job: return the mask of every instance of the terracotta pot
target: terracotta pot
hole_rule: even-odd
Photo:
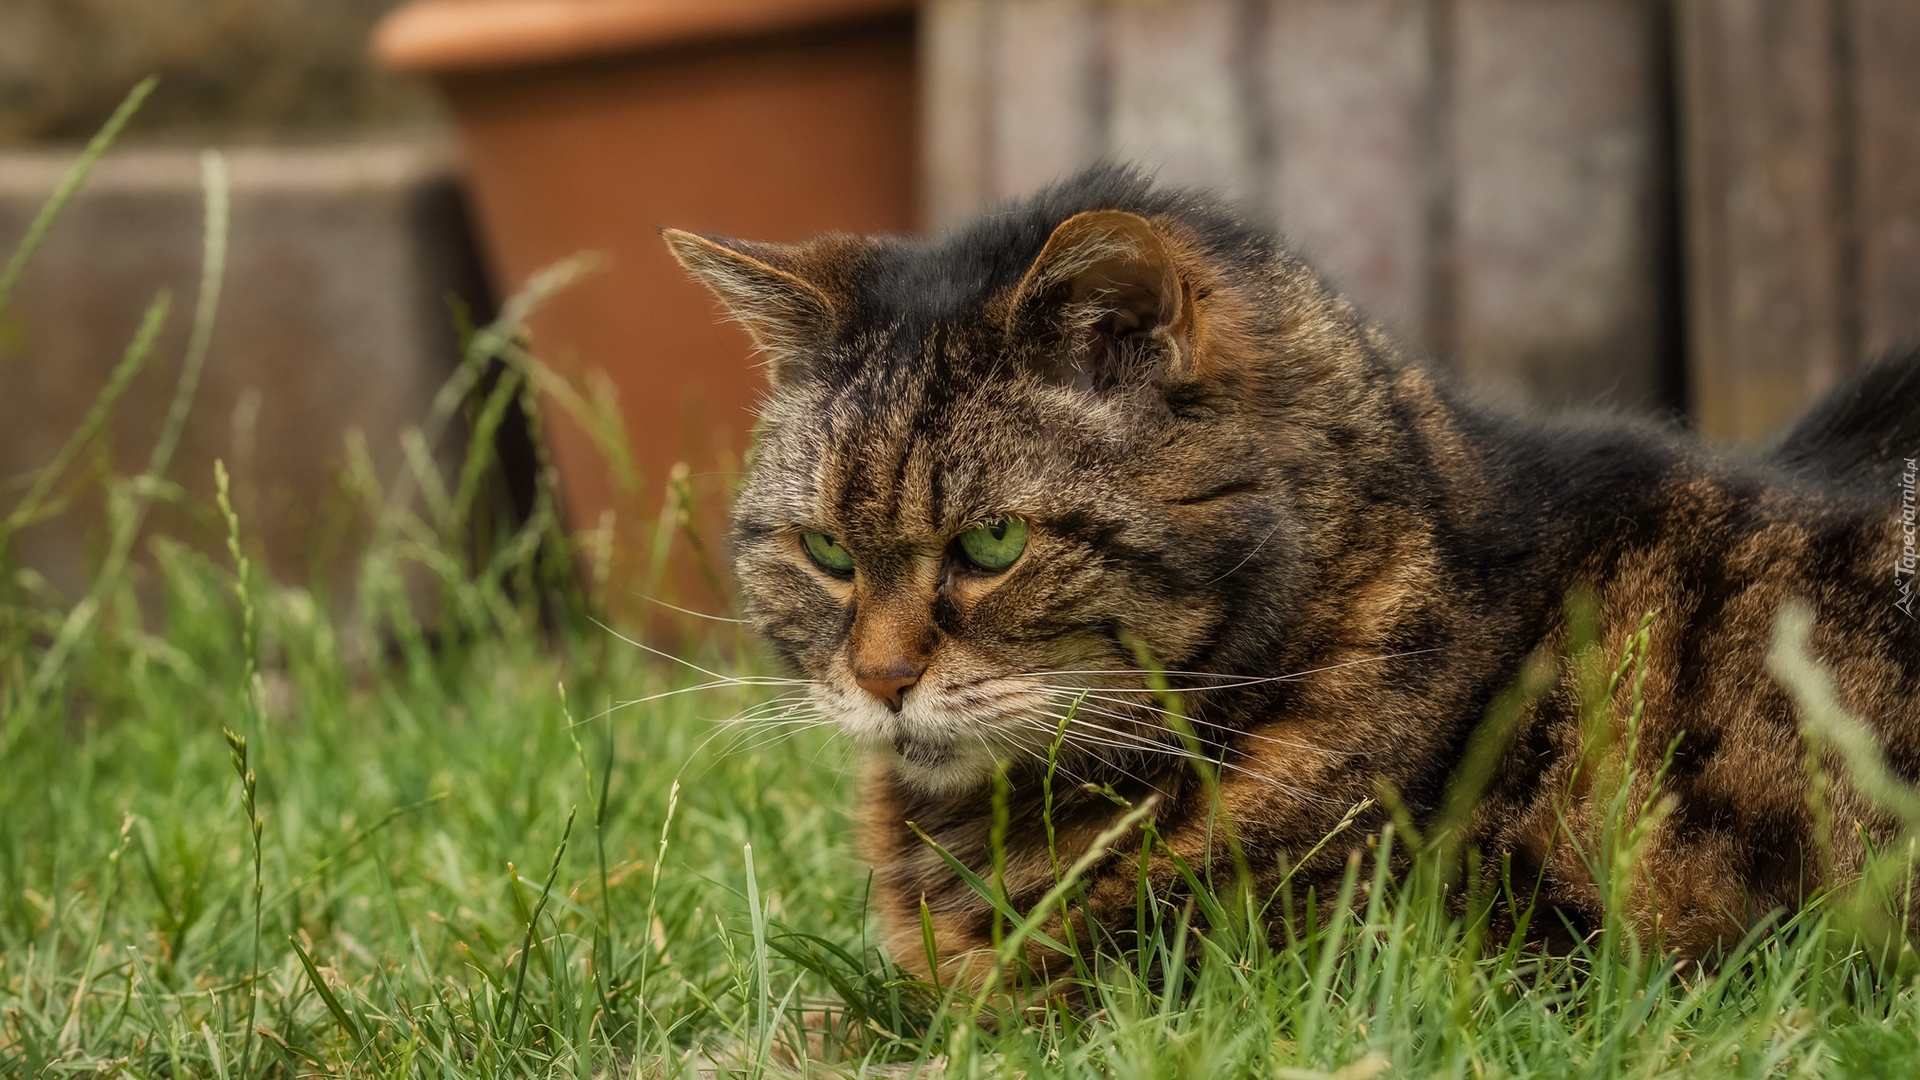
[[[582,252],[605,252],[609,268],[569,288],[534,318],[535,350],[551,367],[578,381],[601,370],[617,394],[641,484],[629,492],[582,427],[551,406],[551,440],[573,529],[590,530],[615,521],[610,606],[629,615],[647,612],[644,595],[709,612],[724,606],[724,499],[736,480],[763,380],[743,331],[721,319],[711,298],[685,278],[656,235],[662,225],[758,239],[799,240],[825,230],[906,232],[918,223],[913,4],[907,0],[415,0],[392,13],[375,32],[376,53],[389,68],[430,75],[443,87],[465,145],[486,253],[503,296],[543,267]],[[691,494],[689,513],[680,516],[675,487]]]

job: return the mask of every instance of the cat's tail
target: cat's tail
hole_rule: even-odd
[[[1920,341],[1893,349],[1828,393],[1778,439],[1766,456],[1774,465],[1848,487],[1883,484],[1890,475],[1904,471],[1906,460],[1920,457]]]

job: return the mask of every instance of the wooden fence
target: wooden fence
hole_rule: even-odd
[[[1492,391],[1552,405],[1603,403],[1660,412],[1686,407],[1712,437],[1757,439],[1872,351],[1920,332],[1920,0],[932,0],[924,24],[928,205],[936,227],[1104,157],[1143,162],[1169,181],[1219,188],[1277,223],[1292,242],[1380,320]]]

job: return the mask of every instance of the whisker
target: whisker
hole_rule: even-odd
[[[822,717],[790,714],[783,713],[767,717],[735,720],[719,721],[720,726],[731,728],[749,734],[797,727],[816,726],[829,722]]]
[[[1138,751],[1144,755],[1147,748],[1109,742],[1096,738],[1091,738],[1070,729],[1062,742],[1063,747],[1084,751],[1094,746],[1131,752]],[[1170,795],[1162,786],[1130,770],[1108,757],[1095,754],[1093,758],[1105,767],[1165,797]],[[1033,729],[1054,734],[1059,731],[1058,725],[1047,725],[1031,721]],[[1187,757],[1183,752],[1171,747],[1162,748],[1175,756]]]
[[[762,713],[774,713],[804,708],[810,706],[810,695],[785,695],[749,706],[734,715],[733,720],[750,719]]]
[[[1089,779],[1074,772],[1055,757],[1050,757],[1031,744],[1015,738],[1003,731],[988,730],[985,734],[993,736],[1004,741],[1008,747],[1031,758],[1038,763],[1049,766],[1072,783],[1082,785],[1090,783]],[[1026,720],[1027,726],[1050,735],[1058,735],[1058,726],[1049,727]],[[1111,766],[1124,775],[1153,790],[1160,790],[1143,779],[1107,762]]]
[[[1078,736],[1084,743],[1143,753],[1154,753],[1191,760],[1204,760],[1223,769],[1230,770],[1263,781],[1293,796],[1312,801],[1322,801],[1291,785],[1263,773],[1229,761],[1219,760],[1193,754],[1184,747],[1156,741],[1135,734],[1085,722],[1074,716],[1069,721],[1070,737]],[[1072,732],[1074,722],[1108,738],[1104,740]],[[1065,716],[1055,716],[1056,720],[1069,718]]]
[[[589,616],[589,620],[606,632],[621,641],[644,652],[678,663],[713,679],[725,681],[735,678],[708,669],[671,653],[647,645],[618,632],[599,619]],[[806,682],[809,680],[784,680],[788,682]]]
[[[1295,750],[1332,756],[1334,751],[1322,746],[1241,729],[1147,704],[1116,699],[1083,691],[1071,691],[1064,688],[1046,688],[1048,692],[1063,700],[1090,700],[1142,710],[1158,715],[1181,719],[1197,727],[1231,736],[1239,736]],[[1083,710],[1114,719],[1133,720],[1138,719],[1094,706],[1083,706]],[[1224,746],[1223,740],[1209,737],[1208,741]]]
[[[848,763],[848,756],[847,752],[852,750],[851,746],[843,740],[835,739],[829,739],[821,743],[810,760],[810,764],[818,764],[822,755],[826,753],[831,749],[842,751],[841,759],[835,767],[836,771],[845,773]]]
[[[1048,687],[1045,692],[1061,701],[1079,702],[1081,711],[1102,715],[1113,719],[1144,723],[1144,718],[1110,710],[1097,705],[1086,705],[1087,701],[1099,702],[1127,709],[1136,709],[1149,714],[1184,720],[1197,723],[1187,714],[1147,704],[1109,697],[1082,690]]]
[[[1221,680],[1233,680],[1227,685],[1236,686],[1246,682],[1270,681],[1268,677],[1231,675],[1218,673],[1179,671],[1150,671],[1143,669],[1123,669],[1108,668],[1079,670],[1067,669],[1018,672],[996,678],[1035,678],[1049,676],[1094,675],[1140,676],[1163,675],[1190,678],[1203,678]],[[1094,686],[1089,688],[1124,690],[1132,692],[1154,692],[1149,688],[1137,686],[1125,686],[1107,687]],[[1170,692],[1196,692],[1206,689],[1218,689],[1223,687],[1210,686],[1206,687],[1167,687]]]
[[[815,715],[801,715],[796,712],[782,712],[756,717],[737,717],[712,722],[738,728],[761,730],[791,726],[797,724],[821,724],[830,722],[826,718]]]
[[[680,772],[684,773],[689,766],[719,737],[726,734],[737,734],[738,729],[734,726],[721,724],[715,726],[713,733],[699,743],[688,756],[681,766]],[[708,769],[713,766],[709,762]],[[676,774],[676,781],[680,777]]]
[[[729,617],[712,615],[682,607],[654,597],[632,592],[635,596],[679,613],[713,621],[745,625],[747,620]]]
[[[600,712],[575,723],[576,727],[605,717],[626,708],[684,694],[728,687],[769,687],[798,684],[811,686],[812,680],[764,679],[757,677],[728,678],[721,679],[616,702]]]
[[[720,721],[720,730],[733,732],[735,738],[721,754],[725,756],[762,748],[813,729],[832,726],[832,720],[816,715],[783,715],[775,719],[738,722]]]
[[[1072,740],[1078,733],[1075,726],[1100,735],[1110,740],[1103,745],[1119,747],[1123,744],[1110,741],[1114,739],[1125,740],[1126,748],[1137,748],[1143,751],[1181,756],[1191,756],[1185,747],[1173,742],[1156,740],[1150,737],[1109,727],[1088,721],[1077,714],[1042,714],[1056,721],[1066,721],[1068,726],[1067,738]],[[1040,725],[1050,731],[1058,731],[1058,724],[1051,726]]]
[[[1261,539],[1247,553],[1240,562],[1226,572],[1200,586],[1205,588],[1224,580],[1243,567],[1257,555],[1278,531],[1284,520],[1276,522]]]
[[[1160,785],[1128,769],[1119,763],[1100,755],[1090,755],[1105,767],[1163,797],[1170,797],[1170,793]],[[1071,729],[1061,741],[1063,748],[1084,750],[1088,744],[1084,741],[1077,741]],[[1057,770],[1073,781],[1083,785],[1090,784],[1090,780],[1071,773],[1063,766],[1057,766]],[[1055,734],[1059,731],[1058,725],[1051,726],[1035,724],[1036,729]]]
[[[726,751],[724,756],[730,756],[735,754],[759,752],[796,737],[810,729],[804,727],[770,733],[756,733],[765,736],[755,741],[750,735],[742,740]],[[812,725],[816,727],[826,725]]]
[[[1143,676],[1157,675],[1220,680],[1229,680],[1224,685],[1195,687],[1168,687],[1163,690],[1135,686],[1076,688],[1133,693],[1190,693],[1296,680],[1313,675],[1357,665],[1407,658],[1441,651],[1439,646],[1401,652],[1357,658],[1277,676],[1250,676],[1198,671],[1172,670],[1151,671],[1144,669],[1064,669],[1014,673],[1000,678],[1034,678],[1057,675],[1120,675]]]
[[[1074,695],[1069,700],[1063,696],[1062,700],[1066,700],[1077,704],[1076,713],[1094,715],[1117,721],[1145,724],[1144,718],[1110,710],[1087,702],[1103,700],[1085,693]],[[1178,715],[1167,711],[1155,709],[1151,711],[1170,716]],[[1120,702],[1121,705],[1131,705],[1131,703]]]

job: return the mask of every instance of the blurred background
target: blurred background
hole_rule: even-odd
[[[396,478],[460,455],[468,430],[497,443],[510,504],[527,513],[526,474],[551,464],[569,529],[597,537],[610,608],[635,609],[644,595],[709,612],[724,607],[722,509],[748,438],[759,380],[744,339],[673,266],[656,240],[660,225],[794,241],[825,229],[932,232],[1103,157],[1143,163],[1169,182],[1215,187],[1276,228],[1406,343],[1494,395],[1550,408],[1599,406],[1676,418],[1724,444],[1753,444],[1878,350],[1920,335],[1920,5],[1908,0],[665,0],[11,0],[0,6],[0,251],[11,250],[92,134],[140,78],[160,78],[126,135],[53,227],[0,314],[0,495],[12,500],[82,421],[159,289],[175,300],[157,349],[117,407],[92,469],[138,473],[174,388],[202,263],[202,147],[225,150],[234,200],[219,320],[172,477],[171,526],[218,540],[207,498],[216,457],[233,469],[240,509],[275,573],[352,589],[353,552],[367,530],[350,477]],[[540,272],[584,252],[597,258],[526,323],[539,393],[496,424],[418,431],[460,360],[462,335]],[[75,596],[100,555],[102,510],[76,494],[72,511],[19,530],[8,555],[40,590]]]

